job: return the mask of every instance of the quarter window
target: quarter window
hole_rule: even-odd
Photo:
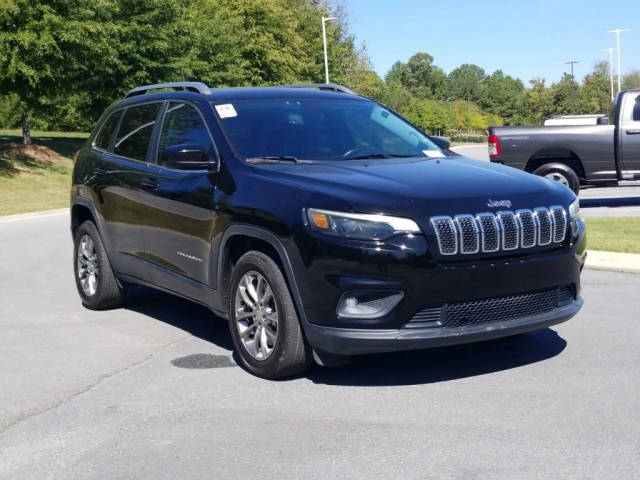
[[[158,163],[161,164],[165,150],[169,147],[181,145],[188,146],[197,146],[210,153],[212,146],[212,142],[208,131],[197,109],[189,104],[173,102],[169,104],[161,132],[158,150]]]
[[[142,161],[146,160],[146,155],[149,143],[160,105],[159,103],[152,103],[127,108],[122,119],[114,147],[115,154]]]
[[[112,113],[103,124],[99,132],[94,141],[94,145],[99,148],[104,150],[108,150],[109,144],[121,115],[122,111],[121,110]]]

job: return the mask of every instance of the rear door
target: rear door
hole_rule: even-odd
[[[624,96],[624,101],[621,119],[620,136],[622,159],[622,164],[623,178],[628,179],[631,175],[635,178],[640,178],[640,93],[629,93]]]
[[[102,187],[99,191],[98,198],[103,218],[103,222],[109,241],[113,266],[118,272],[148,280],[148,272],[144,258],[144,246],[142,232],[142,224],[145,220],[145,212],[140,208],[142,191],[141,187],[149,174],[148,158],[150,142],[163,102],[153,102],[134,105],[123,109],[117,128],[117,132],[111,140],[108,148],[100,153],[103,157],[102,168],[97,173],[101,178]]]
[[[198,145],[207,151],[212,161],[218,161],[213,140],[202,114],[196,105],[186,101],[172,101],[167,105],[154,154],[156,161],[152,177],[157,185],[144,197],[145,209],[148,213],[144,226],[146,257],[152,264],[152,274],[153,282],[197,299],[199,289],[205,285],[216,286],[210,281],[211,245],[215,223],[214,192],[216,187],[217,173],[209,170],[185,170],[170,168],[163,164],[163,152],[170,147]]]

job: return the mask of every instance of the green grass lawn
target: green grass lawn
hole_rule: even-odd
[[[5,215],[60,208],[69,206],[69,191],[71,179],[72,164],[71,157],[81,147],[88,135],[87,133],[65,132],[45,132],[33,131],[32,135],[34,144],[46,146],[64,158],[58,158],[53,162],[46,161],[46,157],[25,157],[4,152],[0,156],[0,215]],[[11,143],[21,143],[22,139],[21,130],[0,130],[0,149]]]
[[[629,253],[640,253],[640,217],[612,217],[608,218],[587,218],[587,249],[598,250]]]

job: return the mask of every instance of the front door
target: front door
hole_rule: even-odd
[[[627,179],[631,176],[636,179],[640,178],[640,95],[626,94],[621,117],[620,130],[620,136],[622,159],[622,163],[623,179]]]
[[[143,230],[145,241],[145,256],[152,266],[152,278],[155,283],[192,297],[198,297],[197,291],[206,285],[215,285],[210,282],[211,258],[211,244],[215,220],[214,197],[217,173],[206,170],[186,170],[166,167],[163,161],[164,151],[170,147],[189,147],[198,146],[209,153],[212,162],[217,160],[214,144],[210,133],[197,107],[189,102],[173,101],[168,104],[158,138],[156,160],[152,177],[155,183],[144,200],[147,216]]]

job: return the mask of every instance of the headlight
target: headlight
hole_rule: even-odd
[[[579,217],[580,208],[579,204],[579,200],[577,197],[569,206],[569,215],[571,219],[574,219]]]
[[[397,234],[419,233],[420,229],[414,221],[406,218],[394,217],[382,215],[360,214],[322,210],[310,208],[303,212],[303,217],[306,223],[313,229],[330,235],[350,238],[372,240],[383,240]]]

